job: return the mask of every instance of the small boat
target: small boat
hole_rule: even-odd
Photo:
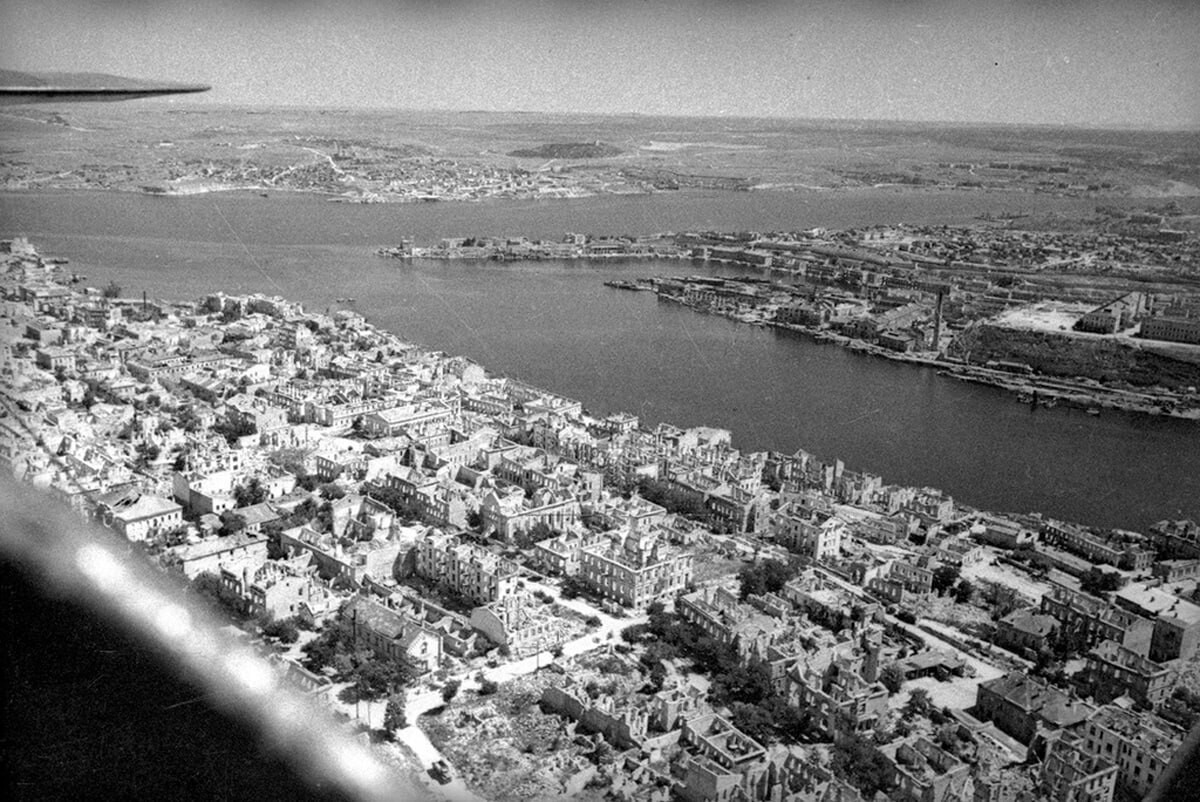
[[[1086,410],[1088,415],[1099,416],[1100,414],[1100,409],[1096,407],[1090,407]]]

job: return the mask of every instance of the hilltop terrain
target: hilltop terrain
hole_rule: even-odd
[[[1171,197],[1200,195],[1200,134],[1188,132],[1098,130],[1020,126],[926,124],[888,122],[686,118],[462,112],[408,112],[371,110],[245,109],[198,105],[141,104],[123,107],[50,107],[7,112],[0,117],[0,157],[4,188],[93,188],[173,193],[233,189],[313,191],[359,201],[567,197],[611,193],[642,193],[696,187],[729,191],[839,189],[884,186],[1053,194],[1086,197]],[[530,165],[531,158],[551,160],[554,164]]]
[[[522,158],[577,159],[591,159],[616,156],[622,153],[620,149],[597,141],[590,143],[568,143],[546,144],[536,148],[515,150],[507,154],[513,157]]]

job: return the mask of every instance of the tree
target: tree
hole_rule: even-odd
[[[965,604],[970,602],[974,594],[975,589],[973,584],[968,579],[961,579],[956,587],[954,593],[956,602]]]
[[[992,583],[986,586],[985,599],[991,608],[991,618],[998,621],[1013,612],[1019,606],[1019,599],[1015,589],[996,583]]]
[[[393,692],[395,688],[407,684],[410,678],[410,671],[402,664],[394,661],[378,659],[369,653],[360,653],[353,654],[350,660],[351,669],[348,673],[353,679],[353,684],[343,691],[350,701],[360,700],[373,701]]]
[[[279,620],[270,620],[263,624],[261,628],[262,633],[265,637],[276,638],[282,643],[289,644],[294,643],[298,640],[299,634],[299,629],[293,617]]]
[[[189,529],[187,524],[183,523],[161,533],[160,536],[162,544],[169,548],[182,545],[186,542]]]
[[[405,698],[403,694],[394,694],[389,697],[385,710],[383,728],[389,739],[394,739],[396,730],[404,728],[408,726],[406,715]]]
[[[588,589],[580,578],[568,576],[563,578],[561,585],[561,596],[565,599],[575,599]]]
[[[905,679],[905,675],[903,670],[898,663],[888,663],[881,671],[879,675],[879,680],[885,687],[888,691],[890,696],[898,692],[901,688]]]
[[[144,442],[138,446],[137,452],[139,457],[139,461],[144,464],[150,464],[157,460],[161,453],[161,449],[159,446],[149,442]]]
[[[871,743],[857,734],[835,745],[832,749],[831,767],[835,775],[851,783],[868,799],[873,798],[878,792],[888,790],[892,784],[893,768],[891,763],[883,753]]]
[[[667,481],[641,477],[638,482],[638,491],[643,498],[666,508],[668,512],[677,513],[696,520],[707,520],[708,514],[703,495],[696,491],[686,490]]]
[[[666,670],[661,661],[657,661],[651,668],[649,672],[649,681],[652,690],[655,694],[661,690],[666,679],[667,674]]]
[[[236,506],[239,508],[261,503],[267,498],[267,490],[263,487],[259,478],[256,476],[250,479],[247,483],[240,485],[234,488],[233,494]]]
[[[123,288],[114,281],[110,281],[102,290],[102,294],[104,298],[111,299],[119,298],[123,292]]]
[[[590,757],[600,766],[612,764],[615,760],[615,754],[611,745],[605,740],[601,739]]]
[[[554,537],[557,533],[544,521],[539,520],[527,531],[518,531],[514,538],[515,543],[520,550],[528,549],[537,543]]]
[[[245,529],[246,523],[245,519],[239,514],[235,513],[231,510],[227,510],[220,515],[222,524],[220,532],[220,536],[229,536],[239,533]]]
[[[223,584],[219,576],[211,572],[206,571],[198,575],[192,582],[192,589],[198,594],[224,610],[229,615],[240,620],[245,616],[245,604],[242,598],[234,591]]]
[[[233,446],[237,444],[239,438],[257,433],[256,425],[252,422],[247,420],[240,420],[235,423],[225,420],[219,420],[210,428],[213,432],[219,434],[224,437],[229,445]]]
[[[779,591],[795,574],[794,568],[778,560],[769,559],[744,567],[738,574],[741,585],[741,596],[743,600],[752,595],[762,595],[769,592],[774,593]]]
[[[302,647],[306,665],[310,670],[319,671],[326,667],[334,666],[339,656],[351,652],[353,648],[353,630],[351,622],[340,616],[326,623],[320,634]]]
[[[279,560],[287,558],[286,550],[282,547],[281,536],[284,527],[281,522],[276,520],[264,523],[262,527],[262,533],[268,538],[267,545],[267,558],[270,560]]]
[[[328,531],[332,528],[333,518],[333,511],[332,504],[328,501],[323,501],[316,509],[315,515],[312,522],[312,528],[319,533],[323,533]]]
[[[457,694],[461,684],[459,680],[449,680],[442,689],[442,696],[444,703],[449,703]]]
[[[342,498],[346,495],[346,491],[340,486],[333,482],[329,482],[319,485],[318,489],[322,497],[329,500],[337,500]]]
[[[906,715],[914,717],[928,715],[933,706],[928,691],[923,688],[914,688],[911,693],[909,699],[904,708]]]
[[[620,632],[620,636],[622,640],[629,644],[637,644],[642,642],[646,635],[648,628],[646,624],[632,624],[623,628]]]
[[[952,724],[945,724],[937,729],[935,733],[935,740],[942,749],[952,754],[957,754],[958,748],[958,738],[956,732],[956,727]]]
[[[1119,589],[1123,583],[1122,575],[1115,571],[1106,571],[1094,566],[1080,579],[1080,588],[1086,592],[1098,595]]]
[[[311,497],[306,498],[293,508],[292,513],[285,519],[284,528],[291,528],[309,523],[317,513],[317,504]]]
[[[498,683],[492,680],[485,678],[480,682],[480,686],[478,692],[479,696],[486,696],[493,695],[498,692],[499,688]]]
[[[761,742],[769,740],[773,734],[775,727],[775,723],[769,710],[761,705],[737,702],[730,706],[732,717],[732,724],[747,735],[756,740]]]
[[[185,432],[194,433],[200,429],[200,418],[191,406],[185,406],[179,413],[177,419],[177,423]]]
[[[960,575],[960,568],[952,565],[942,565],[935,569],[933,573],[932,584],[932,589],[940,595],[944,595],[945,591],[949,590],[958,580]]]
[[[371,497],[387,506],[403,518],[416,519],[420,517],[419,511],[412,502],[405,498],[399,489],[385,486],[371,489]]]

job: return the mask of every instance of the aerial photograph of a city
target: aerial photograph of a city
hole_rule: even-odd
[[[0,566],[4,798],[18,800],[432,800],[436,802],[1161,802],[1200,797],[1200,3],[1165,0],[755,2],[502,0],[493,2],[16,0],[0,7]]]

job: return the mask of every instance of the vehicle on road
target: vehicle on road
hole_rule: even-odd
[[[444,785],[449,783],[452,779],[449,765],[443,760],[437,760],[428,770],[429,775],[440,784]]]

